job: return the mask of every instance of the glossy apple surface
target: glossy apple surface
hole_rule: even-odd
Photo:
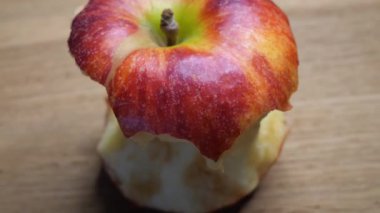
[[[286,16],[276,5],[269,0],[91,0],[84,10],[78,14],[73,23],[69,42],[70,50],[80,68],[92,78],[105,86],[109,96],[109,101],[125,136],[130,137],[139,132],[143,131],[155,134],[168,134],[174,137],[189,140],[197,147],[204,156],[216,160],[233,145],[236,138],[251,124],[257,122],[269,112],[275,109],[286,110],[290,108],[288,100],[297,87],[297,72],[298,62],[295,42]],[[160,14],[165,8],[172,8],[179,26],[179,36],[177,45],[165,48],[163,35],[159,28]]]

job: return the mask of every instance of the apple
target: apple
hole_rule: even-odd
[[[105,86],[108,94],[108,100],[118,122],[111,117],[107,129],[99,146],[99,150],[111,175],[118,182],[125,195],[140,204],[173,211],[208,211],[234,202],[254,189],[262,176],[278,156],[285,133],[281,111],[285,111],[291,108],[289,101],[298,84],[297,70],[298,66],[297,48],[286,15],[270,0],[91,0],[73,21],[71,34],[68,42],[71,53],[82,71],[94,80]],[[190,173],[195,180],[191,185],[182,179]],[[262,125],[266,118],[272,125]],[[275,135],[260,139],[260,135]],[[194,167],[193,172],[185,172]]]

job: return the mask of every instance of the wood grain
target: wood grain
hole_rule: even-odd
[[[290,0],[277,2],[288,14],[298,43],[300,58],[300,88],[292,101],[294,108],[287,116],[292,129],[281,157],[256,192],[237,207],[225,211],[236,212],[238,208],[243,212],[282,212],[286,213],[311,212],[379,212],[380,202],[380,88],[380,0],[312,1]],[[111,187],[101,170],[100,161],[94,150],[101,133],[105,108],[104,88],[82,76],[68,53],[66,42],[69,32],[70,22],[76,7],[87,2],[83,0],[52,1],[48,0],[2,0],[0,11],[0,209],[3,213],[33,212],[134,212],[136,208],[124,201]]]

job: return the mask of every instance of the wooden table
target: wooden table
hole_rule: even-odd
[[[275,1],[288,13],[298,42],[300,58],[300,85],[298,93],[292,99],[294,108],[288,115],[292,130],[279,161],[273,168],[255,193],[230,211],[255,212],[380,212],[380,89],[380,0],[309,1],[297,0],[277,1]],[[69,213],[96,212],[131,212],[137,208],[124,201],[101,170],[100,161],[94,149],[102,131],[105,106],[104,88],[82,76],[68,53],[66,42],[74,9],[87,1],[83,0],[2,0],[0,13],[0,213],[29,212],[65,212]]]

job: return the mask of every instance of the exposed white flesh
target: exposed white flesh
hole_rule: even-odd
[[[183,212],[205,212],[217,209],[227,205],[232,204],[251,192],[258,185],[260,178],[276,160],[280,152],[282,144],[287,132],[283,113],[279,111],[271,111],[259,124],[253,124],[239,136],[232,147],[224,153],[216,163],[200,154],[199,150],[190,141],[175,138],[169,135],[156,135],[145,132],[140,132],[129,138],[125,138],[120,130],[117,122],[112,114],[109,119],[104,135],[98,147],[99,152],[111,177],[126,197],[141,205],[168,211]]]

